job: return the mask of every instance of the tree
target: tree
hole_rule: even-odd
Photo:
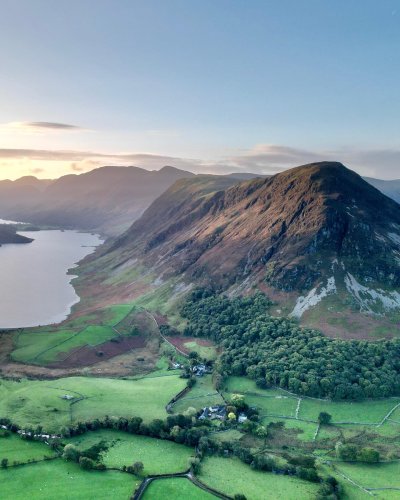
[[[198,473],[200,469],[200,459],[198,458],[190,457],[188,461],[190,469],[195,473]]]
[[[196,415],[197,414],[197,410],[193,407],[190,407],[185,410],[183,414],[188,417],[192,417]]]
[[[240,394],[233,394],[231,398],[231,401],[232,405],[239,409],[241,409],[245,408],[246,405],[244,400],[244,396]]]
[[[89,470],[93,469],[95,464],[94,463],[90,458],[83,456],[82,455],[79,459],[79,464],[82,469]]]
[[[336,449],[337,449],[337,457],[344,461],[354,461],[357,459],[358,449],[356,445],[350,444],[339,444]]]
[[[328,425],[331,423],[332,417],[329,413],[325,412],[320,412],[318,418],[318,422],[322,425]]]
[[[228,414],[228,417],[229,421],[234,422],[232,421],[236,421],[236,417],[235,413],[232,412]]]
[[[187,386],[188,388],[192,388],[196,383],[196,379],[194,377],[190,377],[187,381]]]
[[[78,462],[80,457],[80,452],[79,450],[75,445],[71,444],[67,444],[64,448],[62,457],[66,460]]]
[[[357,460],[364,462],[371,463],[375,463],[379,462],[380,458],[380,455],[378,451],[370,447],[365,447],[360,450],[357,455]]]
[[[5,468],[4,469],[8,467],[8,460],[7,458],[3,458],[1,461],[1,468]]]
[[[181,428],[177,425],[173,426],[170,431],[170,436],[175,439],[180,434],[181,430]]]
[[[261,425],[259,425],[255,430],[255,434],[260,438],[264,439],[264,443],[267,437],[268,431],[267,433],[267,428]]]
[[[175,356],[176,352],[174,348],[169,344],[165,342],[162,345],[160,350],[162,355],[163,355],[171,359]]]
[[[133,464],[133,471],[135,475],[141,475],[143,471],[144,467],[143,463],[140,461],[138,461]]]
[[[235,494],[234,496],[234,500],[247,500],[247,497],[245,495],[241,494]]]

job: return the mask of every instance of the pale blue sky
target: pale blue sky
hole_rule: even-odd
[[[400,0],[141,0],[0,0],[0,66],[1,70],[0,95],[0,178],[29,172],[44,176],[53,176],[72,168],[78,171],[108,162],[155,167],[164,162],[199,170],[221,171],[234,168],[265,172],[314,159],[338,158],[362,173],[389,178],[400,177]],[[30,122],[50,122],[74,125],[77,129],[54,127]],[[159,158],[136,156],[137,152],[164,156]],[[58,150],[74,151],[60,160]],[[129,153],[128,158],[118,156],[122,153]],[[99,153],[110,155],[103,160]],[[41,155],[30,150],[43,150]]]

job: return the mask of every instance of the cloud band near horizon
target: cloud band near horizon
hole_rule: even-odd
[[[288,146],[265,144],[260,144],[237,155],[224,158],[213,161],[144,153],[105,153],[89,151],[21,149],[0,149],[0,177],[5,168],[9,171],[13,164],[18,166],[20,171],[26,162],[26,175],[35,173],[50,177],[58,177],[61,170],[64,174],[89,171],[97,167],[111,164],[125,166],[132,165],[148,169],[159,169],[166,165],[169,165],[196,173],[206,173],[223,174],[233,172],[249,172],[261,174],[271,174],[303,164],[324,160],[339,161],[362,175],[386,179],[400,178],[400,149],[363,150],[348,149],[324,151],[313,151],[293,148]],[[56,164],[62,165],[62,169],[55,168]],[[50,128],[53,124],[48,122],[39,123],[48,123]],[[69,125],[56,124],[61,127]]]

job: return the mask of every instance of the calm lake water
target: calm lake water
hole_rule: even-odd
[[[73,304],[80,300],[70,282],[74,275],[67,275],[68,269],[72,268],[81,259],[94,251],[94,247],[102,243],[100,236],[74,231],[44,230],[42,231],[25,231],[18,233],[34,239],[33,243],[25,244],[8,244],[0,247],[0,328],[10,328],[43,325],[60,322],[67,317]]]

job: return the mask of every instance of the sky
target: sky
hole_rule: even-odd
[[[270,173],[313,161],[336,159],[364,175],[386,179],[400,178],[400,0],[56,0],[0,0],[0,178],[14,179],[24,175],[53,178],[64,174],[84,172],[103,165],[134,165],[151,169],[171,165],[197,172],[225,173],[235,171]]]

